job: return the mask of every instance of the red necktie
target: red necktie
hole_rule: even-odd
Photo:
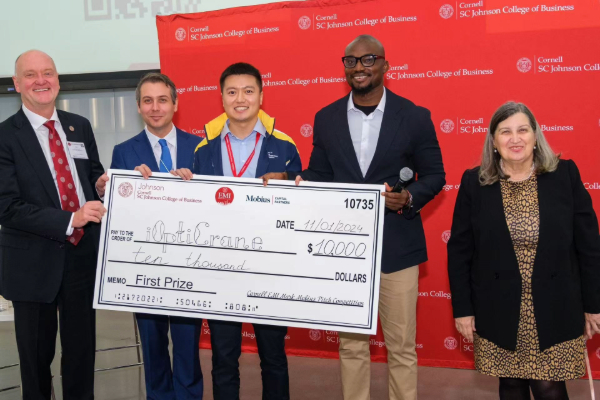
[[[77,194],[71,170],[69,166],[63,144],[59,135],[54,126],[55,121],[48,121],[44,124],[49,130],[49,145],[53,163],[56,174],[56,180],[60,196],[62,209],[66,211],[75,212],[80,209],[80,203]],[[76,228],[68,238],[69,242],[76,246],[84,234],[83,228]]]

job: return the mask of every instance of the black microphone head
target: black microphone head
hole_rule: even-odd
[[[412,179],[414,175],[413,171],[409,168],[407,167],[401,168],[399,176],[402,181],[406,182]]]

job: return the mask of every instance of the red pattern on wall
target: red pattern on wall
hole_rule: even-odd
[[[457,190],[463,171],[477,164],[491,114],[505,101],[514,100],[526,103],[536,115],[552,147],[565,158],[576,160],[583,179],[600,213],[600,110],[598,99],[600,84],[600,1],[520,0],[518,6],[507,0],[486,0],[465,2],[431,1],[426,2],[339,0],[325,0],[268,4],[202,13],[165,16],[157,19],[162,71],[171,77],[179,88],[180,102],[176,120],[177,127],[202,136],[205,123],[223,112],[218,83],[220,73],[231,63],[245,61],[257,66],[264,76],[264,111],[277,118],[276,126],[295,140],[306,168],[312,146],[312,126],[315,112],[349,92],[340,58],[347,44],[359,34],[372,34],[383,42],[391,68],[385,84],[393,91],[431,110],[443,154],[447,177],[445,189],[422,211],[430,259],[420,267],[417,344],[420,365],[466,368],[472,368],[472,345],[454,329],[447,275],[446,247]],[[337,357],[338,337],[337,332],[290,328],[286,347],[290,355]],[[594,376],[600,379],[600,336],[587,343]],[[372,360],[386,362],[386,349],[380,328],[371,341]],[[249,324],[244,330],[243,351],[256,351],[252,328]],[[209,347],[208,326],[205,322],[201,347]]]

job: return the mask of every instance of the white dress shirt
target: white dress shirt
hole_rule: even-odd
[[[65,152],[72,175],[81,208],[86,202],[86,201],[78,175],[75,163],[68,149],[66,135],[58,117],[56,107],[51,117],[49,120],[31,111],[23,104],[22,108],[26,116],[35,132],[45,157],[54,181],[57,191],[59,204],[61,204],[55,169],[51,154],[49,142],[49,129],[42,124],[50,120],[55,121],[55,128],[59,136]],[[71,235],[73,231],[72,223],[74,214],[73,212],[66,234],[67,236]]]
[[[177,137],[176,128],[174,124],[172,124],[172,128],[170,132],[164,138],[167,142],[172,161],[172,168],[173,170],[177,169]],[[160,138],[149,131],[146,125],[145,131],[149,140],[158,166],[160,171],[160,165],[162,153],[162,148],[159,142]]]
[[[350,133],[352,141],[361,170],[364,178],[366,174],[374,156],[378,140],[384,112],[386,100],[386,91],[384,88],[384,92],[380,102],[374,112],[367,116],[360,110],[356,108],[353,102],[353,95],[350,94],[347,107],[347,114]]]

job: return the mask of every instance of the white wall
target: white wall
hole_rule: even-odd
[[[134,89],[88,91],[76,92],[62,92],[57,99],[57,108],[63,110],[75,113],[83,116],[89,120],[92,126],[95,136],[103,166],[109,169],[114,146],[134,136],[144,128],[144,124],[137,111]],[[16,95],[0,95],[0,121],[3,121],[15,113],[21,106],[20,96]]]
[[[159,68],[158,45],[155,16],[176,13],[199,12],[234,7],[277,2],[272,0],[0,0],[0,77],[13,75],[15,58],[24,51],[33,48],[45,51],[54,58],[59,74],[121,71]],[[57,108],[80,114],[90,120],[96,137],[102,162],[106,169],[110,166],[113,147],[140,132],[145,125],[137,112],[134,89],[70,92],[62,92],[58,97]],[[0,95],[0,122],[16,112],[21,105],[20,96],[16,95]]]

